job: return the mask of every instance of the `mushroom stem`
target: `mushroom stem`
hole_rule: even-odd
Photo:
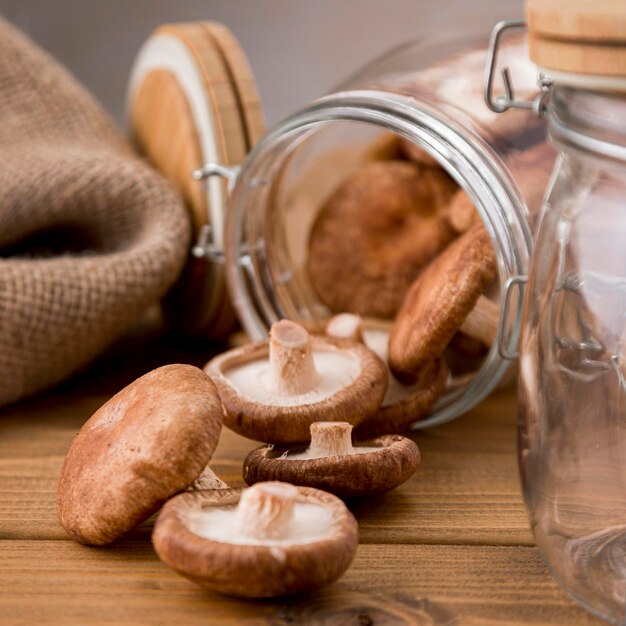
[[[500,306],[485,296],[481,295],[473,309],[464,321],[460,328],[461,331],[469,336],[479,340],[488,346],[492,345],[497,335],[500,312]]]
[[[310,426],[311,442],[309,449],[311,457],[345,456],[353,453],[353,448],[351,438],[352,425],[346,422],[315,422]]]
[[[285,538],[289,531],[289,526],[294,514],[294,508],[298,494],[297,488],[290,484],[277,482],[258,483],[242,492],[236,511],[234,524],[237,531],[243,536],[261,540]]]
[[[446,218],[450,226],[459,234],[466,232],[472,226],[481,220],[470,197],[464,189],[459,189],[453,197],[445,212]]]
[[[229,488],[229,485],[223,481],[212,471],[208,465],[207,465],[200,475],[196,478],[189,489],[190,490],[206,490],[225,489]]]
[[[332,317],[328,322],[325,329],[328,336],[351,340],[359,342],[363,342],[363,334],[362,321],[359,315],[348,313],[342,313]]]
[[[268,386],[272,392],[282,395],[297,395],[306,393],[316,387],[321,379],[314,363],[310,335],[304,328],[293,322],[286,320],[282,320],[272,325],[270,333],[269,364],[269,375]]]

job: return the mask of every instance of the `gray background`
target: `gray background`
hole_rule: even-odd
[[[497,19],[521,16],[523,0],[279,0],[0,0],[0,14],[17,25],[71,69],[96,95],[120,125],[124,126],[124,100],[126,83],[132,61],[140,45],[154,28],[164,22],[206,19],[221,21],[232,29],[247,52],[259,85],[268,121],[274,123],[306,102],[326,92],[376,55],[401,43],[455,24],[483,25],[486,33]]]

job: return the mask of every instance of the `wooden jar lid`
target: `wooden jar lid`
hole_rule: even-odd
[[[228,196],[226,181],[212,177],[205,186],[192,178],[192,172],[209,161],[229,166],[241,164],[247,153],[264,133],[265,127],[260,98],[250,66],[236,39],[226,27],[211,21],[165,25],[157,29],[142,46],[134,65],[129,83],[128,114],[133,135],[139,150],[151,159],[153,164],[180,189],[190,210],[195,242],[202,226],[209,224],[216,247],[223,249],[224,217]],[[191,256],[179,281],[165,301],[165,314],[172,325],[186,334],[212,338],[223,337],[232,328],[235,317],[227,295],[224,268],[209,261]]]
[[[531,59],[543,70],[592,76],[626,78],[626,0],[526,0],[526,13],[529,31],[529,47]]]

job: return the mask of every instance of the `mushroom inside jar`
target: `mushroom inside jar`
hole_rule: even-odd
[[[494,342],[500,307],[482,295],[486,289],[497,277],[497,264],[494,250],[488,233],[482,225],[477,224],[464,233],[442,252],[420,275],[412,285],[394,322],[389,339],[389,366],[395,377],[404,382],[413,382],[435,358],[441,356],[455,334],[462,329],[485,342]]]
[[[309,230],[305,274],[309,281],[307,287],[316,301],[315,315],[354,313],[379,320],[395,321],[410,308],[404,305],[415,283],[466,234],[483,228],[482,220],[471,195],[448,176],[442,164],[406,139],[383,131],[364,150],[364,158],[326,189],[325,198],[317,197],[316,211]],[[472,307],[463,313],[452,333],[445,329],[445,342],[413,370],[396,366],[398,346],[391,350],[392,371],[405,385],[392,378],[383,407],[411,396],[410,386],[425,376],[425,366],[442,359],[448,375],[443,405],[459,396],[458,391],[468,386],[485,363],[489,368],[495,360],[493,347],[496,339],[500,312],[498,297],[498,273],[494,253],[492,257],[489,279],[480,283],[477,294],[471,294]],[[421,321],[426,334],[436,335],[442,325],[432,328],[429,319]],[[338,331],[346,337],[359,341],[354,329],[347,327]],[[431,319],[441,315],[435,301],[427,312]],[[527,177],[533,188],[542,188],[535,173]],[[354,152],[363,150],[363,142],[353,141]],[[325,181],[320,177],[308,186],[324,186]],[[523,153],[530,161],[533,153],[525,144]],[[522,127],[509,130],[516,137],[526,129]],[[450,317],[444,301],[441,307],[443,317]],[[370,129],[362,128],[362,137],[367,136]],[[511,155],[506,153],[503,162],[507,165]],[[483,243],[491,248],[491,242],[488,236]],[[438,287],[432,280],[429,286],[435,291]],[[380,335],[374,340],[379,343],[385,340]],[[454,262],[461,266],[466,262],[461,259]],[[541,139],[534,136],[532,146]],[[457,286],[451,285],[448,291],[453,292]]]

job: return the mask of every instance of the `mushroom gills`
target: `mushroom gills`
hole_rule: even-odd
[[[308,460],[338,456],[344,456],[369,453],[379,451],[382,446],[353,446],[351,438],[352,425],[346,422],[316,422],[311,425],[311,444],[304,452],[288,453],[282,459],[287,460]]]
[[[325,458],[333,455],[329,454],[311,453],[308,448],[305,452],[289,453],[281,458],[288,461],[293,460],[307,460],[312,459]],[[365,454],[378,451],[378,450],[382,449],[382,446],[365,446],[355,445],[348,454],[353,455]]]
[[[341,352],[328,350],[321,351],[315,350],[312,357],[320,377],[318,385],[314,389],[298,395],[280,395],[275,391],[270,382],[270,365],[267,360],[261,359],[229,368],[223,373],[229,383],[240,394],[257,403],[272,406],[295,406],[317,402],[331,397],[345,387],[354,382],[361,372],[361,365],[355,357]]]
[[[238,505],[208,507],[191,513],[187,522],[189,530],[201,537],[214,541],[236,545],[273,546],[277,547],[310,543],[322,540],[333,535],[335,518],[327,507],[299,499],[297,489],[290,484],[270,482],[257,484],[244,491]]]
[[[382,494],[387,492],[404,482],[414,473],[420,461],[419,448],[412,440],[396,435],[386,435],[364,442],[362,446],[353,447],[351,440],[352,425],[345,422],[316,422],[311,425],[311,447],[303,454],[288,455],[289,448],[268,449],[260,447],[248,454],[244,462],[244,479],[247,484],[260,484],[264,481],[276,480],[298,485],[322,489],[343,498],[358,498]]]

